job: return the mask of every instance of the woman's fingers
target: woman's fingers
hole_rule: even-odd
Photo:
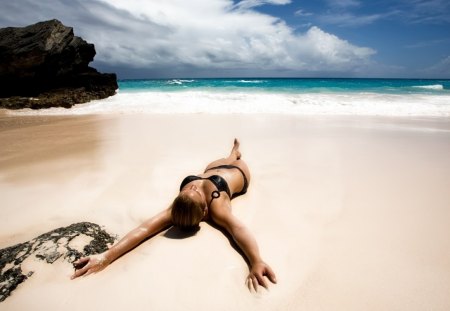
[[[247,279],[247,286],[250,292],[251,290],[252,292],[252,288],[255,292],[258,292],[258,288],[260,284],[261,285],[265,287],[267,290],[267,287],[263,285],[258,277],[254,275],[249,275]]]
[[[251,282],[253,286],[253,288],[255,291],[256,293],[258,290],[258,282],[255,276],[252,276],[251,278]]]
[[[268,266],[267,267],[266,274],[265,274],[271,282],[275,284],[277,283],[276,276],[272,269]]]
[[[248,285],[250,291],[251,289],[251,284],[256,292],[258,291],[258,285],[262,286],[266,289],[268,289],[268,282],[265,277],[267,277],[270,281],[271,282],[275,284],[277,282],[276,279],[275,273],[273,271],[267,264],[263,263],[259,263],[253,267],[247,279],[248,281]]]
[[[94,270],[95,269],[91,268],[89,269],[88,269],[86,273],[85,272],[84,276],[87,276],[94,272]]]
[[[253,291],[257,292],[258,287],[258,283],[257,279],[253,275],[249,275],[246,280],[247,286],[250,292],[253,290]]]
[[[85,274],[89,269],[89,268],[90,267],[86,266],[81,269],[76,270],[74,274],[71,277],[71,279],[74,279]]]
[[[95,255],[91,257],[88,257],[82,258],[73,263],[76,270],[74,274],[70,278],[73,279],[80,276],[86,276],[95,272],[98,272],[104,269],[108,264],[103,254],[98,254],[100,255]]]
[[[74,262],[75,273],[71,276],[71,279],[73,279],[83,275],[89,270],[89,268],[88,264],[90,260],[90,257],[84,257]]]
[[[268,289],[267,283],[266,282],[263,276],[258,274],[256,274],[255,277],[257,279],[257,283],[267,289]]]
[[[252,289],[252,281],[250,276],[249,276],[246,281],[247,285],[247,286],[250,292]]]
[[[83,257],[79,259],[73,263],[74,268],[76,269],[80,269],[82,268],[89,262],[90,258],[91,257]]]

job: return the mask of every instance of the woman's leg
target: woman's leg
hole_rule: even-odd
[[[250,173],[249,169],[247,165],[241,158],[241,153],[239,149],[240,145],[239,141],[235,138],[234,143],[232,149],[229,156],[226,158],[220,159],[212,162],[206,167],[205,172],[210,169],[218,166],[225,165],[233,165],[238,167],[243,171],[249,183],[250,181]]]
[[[216,167],[222,165],[235,165],[234,163],[239,160],[240,160],[241,156],[241,154],[239,150],[239,145],[240,145],[239,141],[235,138],[234,143],[234,144],[229,156],[227,158],[223,158],[212,162],[206,167],[205,171],[206,171],[214,167]]]

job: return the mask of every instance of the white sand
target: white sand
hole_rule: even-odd
[[[230,245],[226,237],[205,223],[195,237],[175,239],[162,234],[144,243],[100,273],[71,281],[72,266],[61,260],[52,265],[32,260],[24,265],[36,273],[0,305],[0,310],[129,310],[450,310],[450,304],[450,135],[449,118],[408,119],[404,118],[325,117],[299,117],[252,115],[201,115],[118,115],[74,117],[22,117],[0,116],[0,195],[1,201],[0,248],[28,240],[52,229],[81,221],[91,221],[102,225],[110,232],[122,236],[142,221],[168,205],[176,193],[184,175],[201,172],[208,161],[225,156],[229,151],[234,137],[240,137],[242,153],[252,172],[252,182],[248,194],[233,201],[233,211],[255,234],[264,259],[275,269],[279,283],[257,293],[249,293],[244,283],[248,270],[244,260]]]

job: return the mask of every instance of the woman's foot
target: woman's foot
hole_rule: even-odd
[[[235,138],[234,143],[230,156],[232,156],[236,158],[236,160],[239,160],[241,157],[241,152],[239,150],[240,144],[238,140],[238,139]]]

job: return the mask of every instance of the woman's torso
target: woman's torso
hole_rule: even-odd
[[[217,176],[224,180],[228,187],[230,192],[230,199],[234,198],[236,194],[238,194],[243,190],[244,186],[248,186],[248,178],[242,169],[240,170],[236,167],[231,167],[227,168],[217,168],[207,169],[203,174],[197,175],[203,178],[213,178],[216,180],[219,180],[219,178],[215,178]]]

